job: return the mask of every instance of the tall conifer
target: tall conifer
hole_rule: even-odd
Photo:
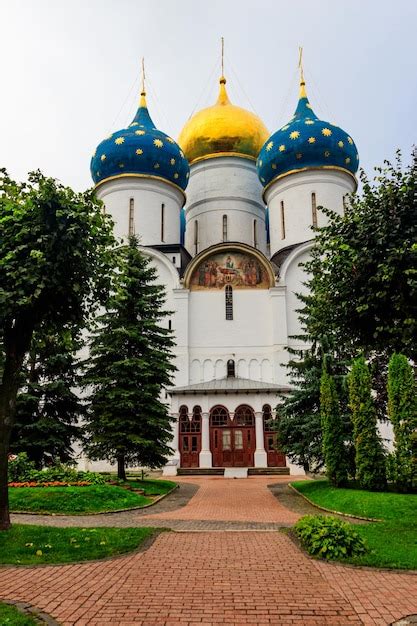
[[[103,314],[98,318],[96,329],[92,336],[85,380],[90,389],[87,425],[87,453],[91,459],[105,459],[118,464],[118,477],[126,479],[125,468],[132,464],[159,468],[164,463],[170,451],[169,442],[171,438],[170,417],[167,406],[162,397],[164,388],[170,384],[173,371],[171,348],[174,344],[171,331],[160,324],[169,313],[164,310],[165,294],[163,287],[156,284],[157,274],[150,261],[138,248],[138,238],[130,237],[128,245],[121,250],[119,267],[114,279],[114,289]]]

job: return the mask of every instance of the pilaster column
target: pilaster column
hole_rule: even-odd
[[[179,413],[172,413],[175,420],[172,424],[172,444],[173,452],[172,459],[176,459],[180,460],[179,443]]]
[[[202,416],[202,422],[201,445],[201,450],[199,456],[199,464],[200,468],[212,468],[212,454],[210,450],[209,420],[209,413],[203,411]]]
[[[267,454],[265,450],[264,443],[263,413],[261,412],[255,412],[256,448],[254,455],[254,463],[255,467],[267,468]]]

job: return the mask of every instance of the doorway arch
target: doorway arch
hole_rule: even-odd
[[[241,405],[236,409],[233,420],[227,408],[221,405],[215,405],[210,412],[210,444],[214,467],[254,467],[254,453],[256,445],[255,436],[255,418],[253,409],[247,405]]]

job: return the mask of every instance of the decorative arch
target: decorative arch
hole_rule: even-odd
[[[171,288],[176,289],[180,287],[180,279],[178,271],[175,267],[172,262],[170,262],[166,255],[156,249],[140,246],[139,248],[141,252],[145,255],[149,257],[153,260],[158,261],[163,265],[168,272],[172,280]]]
[[[248,405],[242,404],[237,407],[234,414],[234,424],[237,426],[251,426],[251,427],[255,425],[255,417],[253,408]]]
[[[314,241],[309,241],[295,247],[286,258],[281,267],[280,272],[280,284],[286,284],[286,275],[289,267],[296,261],[298,257],[302,256],[305,252],[309,252],[312,248],[314,244]]]
[[[226,285],[230,285],[235,289],[268,289],[275,286],[275,275],[271,264],[265,256],[258,250],[245,244],[235,243],[237,244],[224,243],[212,246],[195,256],[188,266],[184,276],[184,287],[188,289],[198,291],[223,289]]]

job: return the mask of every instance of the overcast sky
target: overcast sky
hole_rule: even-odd
[[[28,171],[38,168],[80,191],[92,185],[88,165],[96,145],[111,132],[126,126],[136,111],[140,72],[140,58],[144,55],[147,70],[149,110],[157,126],[175,138],[192,112],[215,101],[220,70],[220,36],[225,36],[225,63],[230,97],[234,103],[257,112],[272,133],[289,119],[296,105],[298,89],[298,45],[304,46],[304,62],[308,96],[317,115],[344,128],[355,139],[363,167],[369,172],[386,158],[392,159],[397,148],[401,148],[407,160],[417,137],[417,0],[41,0],[0,0],[1,35],[0,162],[17,179],[25,179]]]

